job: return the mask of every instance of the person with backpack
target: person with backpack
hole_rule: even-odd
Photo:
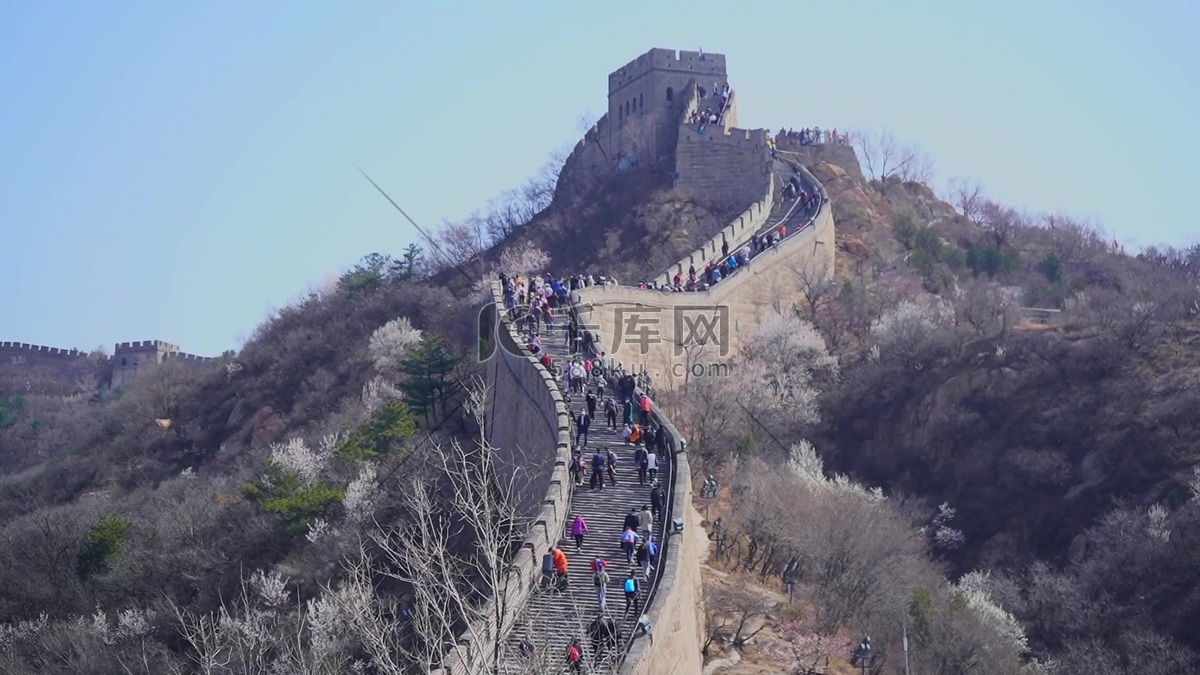
[[[642,427],[635,423],[630,429],[630,433],[628,438],[628,442],[633,445],[638,445],[643,436]]]
[[[552,548],[542,557],[542,583],[544,587],[553,588],[555,583],[554,560],[553,551],[555,550]]]
[[[655,482],[650,493],[650,498],[653,515],[660,521],[664,520],[665,500],[665,494],[659,483]]]
[[[576,552],[580,552],[582,548],[585,536],[589,533],[588,527],[582,515],[576,515],[571,526],[571,533],[576,545]]]
[[[578,486],[582,484],[583,461],[580,453],[573,453],[573,456],[569,467],[569,475],[574,485]]]
[[[603,490],[604,484],[604,476],[607,460],[603,449],[598,449],[592,458],[592,472],[590,482],[590,486],[592,490]]]
[[[618,458],[610,446],[607,451],[606,463],[608,475],[610,480],[610,486],[615,487],[617,483],[616,466]]]
[[[639,600],[638,595],[640,588],[635,571],[631,570],[627,578],[624,583],[625,607],[625,614],[629,614],[631,607],[634,613],[639,613]]]
[[[593,573],[593,582],[596,590],[599,609],[602,612],[607,612],[607,606],[606,600],[607,592],[607,588],[610,580],[604,561],[597,559],[596,563],[596,567]]]
[[[648,463],[648,449],[640,446],[635,450],[634,457],[634,461],[638,468],[638,478],[639,484],[644,485],[647,477]]]
[[[627,564],[632,564],[633,561],[635,548],[638,537],[635,530],[627,528],[623,532],[620,539],[620,545],[622,550],[625,554]]]
[[[559,548],[556,547],[551,549],[552,558],[556,583],[559,590],[566,589],[569,585],[569,562],[564,552]]]
[[[650,555],[647,539],[641,539],[637,545],[635,556],[637,564],[643,570],[643,574],[646,579],[649,579],[650,569]]]
[[[605,410],[606,420],[610,429],[611,430],[615,430],[617,425],[617,405],[613,398],[610,397],[605,400]]]

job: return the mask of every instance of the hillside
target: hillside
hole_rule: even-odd
[[[1027,214],[987,201],[980,190],[959,188],[952,206],[918,182],[868,181],[848,146],[826,146],[795,153],[824,183],[834,202],[838,231],[838,283],[815,287],[802,269],[795,269],[796,313],[815,324],[841,361],[840,378],[820,396],[820,422],[806,431],[831,468],[893,495],[917,523],[928,522],[942,503],[951,509],[962,540],[933,548],[955,577],[977,569],[991,571],[992,593],[1026,625],[1034,655],[1060,661],[1061,672],[1161,672],[1150,664],[1191,664],[1200,645],[1200,598],[1194,592],[1200,545],[1190,533],[1197,516],[1200,419],[1193,413],[1200,402],[1200,252],[1151,249],[1135,258],[1112,246],[1097,230],[1068,216]],[[771,426],[777,436],[725,441],[774,454],[797,438]],[[1021,306],[1061,310],[1048,324],[1031,323]],[[1177,661],[1148,654],[1150,643]]]
[[[835,282],[799,265],[784,274],[791,290],[737,358],[754,377],[699,385],[663,403],[689,436],[700,474],[716,473],[729,483],[717,506],[740,548],[718,552],[707,569],[711,655],[737,672],[770,672],[823,654],[844,661],[843,644],[861,630],[877,630],[879,649],[895,648],[897,622],[918,621],[916,664],[946,672],[988,653],[990,673],[1015,672],[1020,662],[1064,673],[1187,671],[1200,651],[1198,420],[1200,397],[1200,251],[1153,250],[1129,257],[1088,226],[1063,215],[1034,216],[991,202],[963,183],[948,203],[917,180],[867,180],[851,146],[826,145],[789,152],[822,181],[832,199],[837,228]],[[436,545],[466,553],[485,532],[475,510],[448,500],[446,448],[473,447],[480,425],[462,407],[477,368],[475,311],[468,287],[515,252],[537,252],[535,267],[613,275],[630,285],[699,246],[753,199],[718,202],[672,189],[668,168],[650,163],[622,172],[560,178],[561,163],[497,204],[438,231],[429,251],[413,246],[402,256],[369,255],[332,285],[274,313],[239,352],[205,371],[164,362],[118,390],[100,388],[96,363],[84,360],[67,373],[0,363],[0,671],[114,673],[130,658],[144,659],[146,672],[166,672],[203,652],[198,625],[226,610],[244,630],[271,633],[273,648],[300,662],[309,653],[283,639],[358,589],[379,588],[371,617],[384,625],[421,584],[407,576],[400,527],[409,522],[472,522]],[[791,563],[807,575],[783,616],[777,577]],[[451,589],[489,571],[474,562],[425,584]],[[464,591],[443,630],[450,632],[478,598]],[[361,645],[324,655],[345,667],[370,651]],[[742,619],[763,631],[757,644],[728,629]],[[1032,323],[1023,308],[1055,310],[1049,323]],[[44,658],[65,645],[83,646],[58,664]],[[453,512],[448,520],[420,510],[434,503]]]

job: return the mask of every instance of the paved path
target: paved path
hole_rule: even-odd
[[[611,431],[604,420],[603,403],[600,399],[587,448],[581,452],[589,468],[590,458],[597,447],[612,447],[618,456],[617,484],[594,492],[588,488],[586,473],[583,485],[574,489],[571,496],[571,513],[567,520],[567,531],[561,532],[559,545],[568,557],[570,587],[563,592],[539,591],[529,601],[522,621],[523,626],[507,647],[499,672],[514,675],[539,675],[563,672],[567,647],[572,637],[580,638],[590,673],[611,673],[615,655],[605,655],[595,667],[586,626],[600,613],[590,565],[597,556],[607,560],[610,579],[607,597],[608,613],[620,626],[623,649],[642,612],[625,614],[623,584],[630,570],[619,544],[624,518],[633,509],[650,503],[651,484],[639,485],[633,461],[633,447],[625,445],[620,436],[620,427]],[[559,310],[555,329],[542,329],[543,348],[553,355],[556,365],[569,362],[565,341],[565,311]],[[577,552],[568,529],[576,514],[582,514],[590,530],[581,552]],[[550,669],[532,667],[520,654],[517,645],[525,636],[535,645],[540,663],[551,665]],[[569,400],[573,418],[585,404],[582,396],[574,395]],[[651,583],[638,570],[642,605]],[[654,539],[661,542],[664,534],[664,523],[655,523]],[[669,471],[660,470],[658,480],[666,488],[669,484]],[[539,565],[544,551],[538,551]]]

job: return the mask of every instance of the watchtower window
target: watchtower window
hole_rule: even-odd
[[[673,101],[673,88],[669,87],[666,90],[666,99],[669,103]]]
[[[121,362],[122,367],[128,366],[127,365],[127,359],[122,357]]]

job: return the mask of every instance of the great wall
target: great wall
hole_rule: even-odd
[[[218,359],[183,352],[179,346],[158,340],[116,343],[112,356],[73,349],[66,349],[8,341],[0,343],[0,364],[13,368],[47,368],[53,372],[58,371],[66,372],[72,367],[91,360],[99,372],[103,373],[102,382],[113,388],[125,386],[135,377],[140,366],[170,361],[202,366],[214,364]]]
[[[721,258],[723,243],[735,250],[771,228],[789,227],[788,237],[707,291],[672,293],[627,286],[593,286],[574,293],[572,312],[599,345],[619,330],[618,308],[671,312],[678,307],[704,307],[725,312],[734,334],[751,329],[771,304],[783,265],[806,265],[833,277],[835,228],[828,194],[804,166],[781,167],[767,146],[768,131],[737,129],[736,93],[730,95],[726,118],[703,133],[687,119],[700,104],[702,81],[726,82],[724,55],[653,49],[609,76],[609,110],[577,145],[560,174],[559,190],[585,172],[618,171],[639,160],[675,156],[675,188],[724,197],[756,191],[752,205],[704,245],[662,272],[656,284]],[[576,591],[555,595],[537,591],[541,556],[552,546],[565,545],[569,517],[582,512],[607,541],[605,558],[615,558],[620,515],[642,499],[614,489],[596,493],[575,488],[566,470],[574,449],[571,404],[552,374],[528,350],[504,308],[499,282],[492,285],[493,301],[481,314],[482,339],[490,348],[486,374],[494,397],[488,420],[488,437],[512,463],[525,461],[544,477],[533,493],[545,495],[539,503],[525,504],[535,513],[529,535],[512,563],[504,590],[491,600],[494,619],[466,631],[453,656],[445,661],[442,675],[463,675],[486,672],[537,673],[516,646],[533,636],[559,665],[569,638],[584,637],[585,626],[597,612],[586,566],[592,552],[572,559],[571,578],[584,580],[584,610]],[[636,617],[622,619],[619,649],[599,672],[643,675],[702,672],[702,606],[700,561],[708,542],[694,506],[686,440],[656,405],[652,415],[668,432],[667,518],[655,525],[663,555],[646,590],[643,609],[651,623],[654,640],[635,636]],[[784,201],[776,184],[780,169],[793,171],[820,199],[813,213],[802,213]],[[689,338],[666,332],[655,353],[640,356],[641,364],[619,353],[606,354],[609,363],[664,367],[673,357],[670,348],[684,345]],[[557,359],[559,338],[552,333],[543,344]]]

